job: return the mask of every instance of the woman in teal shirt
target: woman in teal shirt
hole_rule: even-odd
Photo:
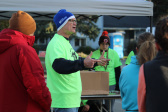
[[[151,60],[155,57],[156,53],[156,51],[154,39],[153,35],[151,33],[147,33],[147,32],[140,35],[139,36],[137,42],[136,51],[137,49],[137,55],[131,57],[131,63],[122,69],[121,75],[119,80],[119,84],[122,101],[122,108],[128,112],[138,112],[137,95],[138,88],[138,84],[139,70],[141,65],[146,62]]]

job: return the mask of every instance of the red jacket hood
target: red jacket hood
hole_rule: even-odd
[[[22,43],[23,44],[27,44],[31,46],[33,46],[35,40],[35,36],[29,36],[22,33],[18,31],[10,29],[5,29],[1,31],[0,34],[0,54],[12,46],[16,44]]]

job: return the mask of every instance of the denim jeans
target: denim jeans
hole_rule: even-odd
[[[78,112],[78,108],[53,108],[53,112]]]

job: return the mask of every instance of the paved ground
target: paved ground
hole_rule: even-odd
[[[125,112],[122,108],[122,103],[121,99],[116,99],[115,101],[114,108],[114,112]]]

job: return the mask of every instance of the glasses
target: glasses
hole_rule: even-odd
[[[77,20],[71,19],[67,20],[72,23],[77,23]]]

